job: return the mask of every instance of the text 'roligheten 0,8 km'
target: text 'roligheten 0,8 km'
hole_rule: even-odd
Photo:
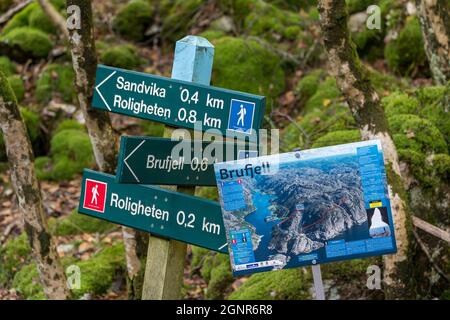
[[[265,103],[265,98],[261,96],[183,81],[137,72],[99,65],[97,69],[95,90],[92,103],[92,107],[139,118],[161,122],[172,126],[193,129],[195,125],[201,124],[201,131],[214,130],[224,136],[242,138],[253,134],[258,130],[264,113]]]

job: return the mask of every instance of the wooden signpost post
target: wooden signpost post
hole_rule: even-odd
[[[250,137],[255,138],[264,114],[265,97],[209,86],[213,64],[214,48],[205,38],[188,36],[176,42],[175,53],[171,79],[147,74],[99,65],[97,71],[92,107],[134,117],[165,123],[164,138],[140,137],[122,137],[119,164],[116,177],[90,170],[84,170],[82,191],[78,212],[145,231],[150,233],[143,288],[142,299],[180,299],[187,243],[226,253],[226,238],[219,203],[195,197],[195,185],[215,185],[212,164],[219,160],[215,151],[208,156],[203,156],[211,146],[211,142],[182,140],[181,145],[187,148],[178,160],[172,158],[172,150],[181,142],[169,140],[176,127],[205,131],[215,129],[212,134],[244,140]],[[257,155],[257,147],[244,144],[221,143],[220,151],[236,159]],[[160,184],[164,187],[151,186],[142,184]],[[177,135],[186,140],[191,137]],[[195,151],[200,151],[201,159]]]

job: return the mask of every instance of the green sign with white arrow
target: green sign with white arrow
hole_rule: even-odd
[[[243,139],[255,133],[260,128],[264,113],[265,105],[265,97],[189,82],[166,78],[149,74],[100,65],[97,67],[95,89],[92,104],[93,108],[164,123],[171,126],[193,129],[204,131],[213,129],[225,136]]]
[[[116,178],[119,183],[134,183],[164,185],[171,185],[175,184],[189,186],[216,186],[216,182],[213,165],[220,162],[258,156],[257,146],[253,144],[247,144],[217,141],[185,140],[177,141],[166,138],[144,137],[122,136]]]
[[[117,184],[114,176],[86,169],[83,173],[82,187],[78,212],[115,223],[138,229],[156,235],[188,243],[223,253],[227,253],[227,243],[220,205],[216,202],[152,186],[133,184]]]

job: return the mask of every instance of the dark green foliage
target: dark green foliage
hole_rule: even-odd
[[[113,23],[113,29],[120,35],[124,38],[135,41],[142,41],[145,37],[145,32],[147,28],[151,23],[151,19],[153,14],[153,8],[147,1],[139,0],[135,0],[128,3],[118,11],[114,18]]]
[[[118,45],[120,46],[115,46],[111,48],[104,50],[100,58],[100,60],[103,64],[120,68],[129,69],[134,69],[140,66],[142,62],[138,55],[137,56],[136,50],[133,46],[129,45]]]
[[[74,80],[74,72],[72,66],[68,65],[53,64],[49,64],[44,69],[36,83],[36,89],[35,96],[37,101],[42,104],[48,103],[51,99],[56,97],[65,102],[72,103],[75,97]]]
[[[37,29],[29,27],[18,27],[20,28],[15,28],[6,34],[0,37],[0,42],[4,43],[12,48],[18,48],[22,52],[27,55],[31,58],[43,58],[47,57],[53,45],[47,34]]]

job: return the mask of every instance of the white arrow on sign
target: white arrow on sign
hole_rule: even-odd
[[[124,159],[124,162],[128,169],[129,169],[133,176],[136,180],[136,181],[140,183],[140,181],[137,177],[136,175],[127,162],[127,159],[136,151],[144,144],[146,140],[144,140]]]
[[[100,85],[101,86],[114,75],[117,71],[114,71],[100,83],[95,87],[95,89],[101,98],[102,100],[105,104],[108,110],[111,111],[111,109],[101,93],[99,89]]]

